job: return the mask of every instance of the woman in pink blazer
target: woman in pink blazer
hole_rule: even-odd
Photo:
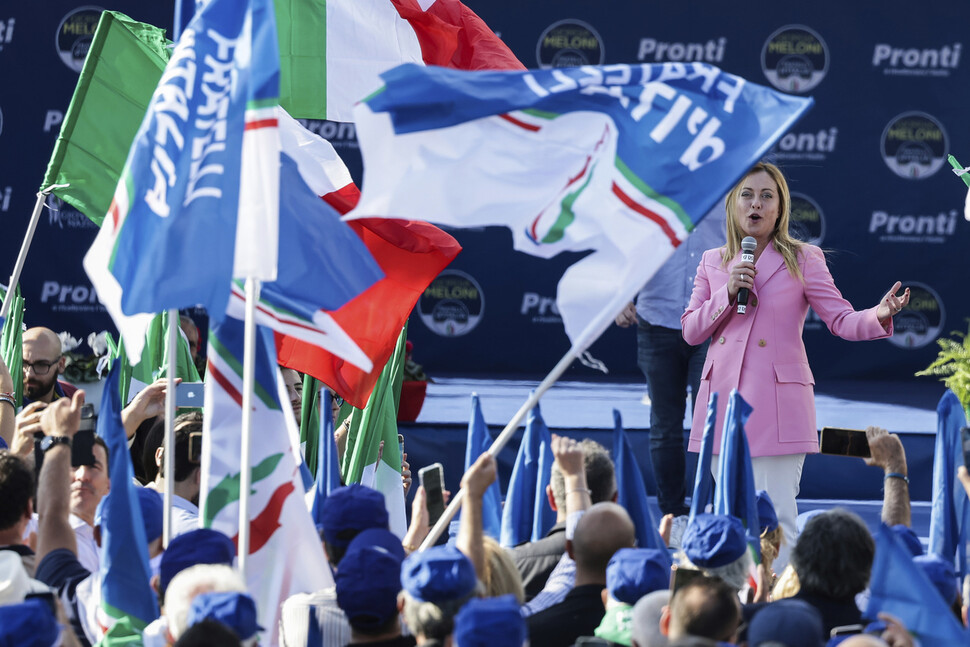
[[[726,196],[727,241],[724,247],[706,251],[698,267],[690,303],[681,320],[685,342],[695,345],[711,339],[697,397],[688,450],[699,451],[710,393],[719,393],[714,449],[718,454],[725,410],[731,390],[735,388],[754,409],[745,427],[752,458],[756,488],[768,490],[790,546],[795,538],[796,498],[805,454],[818,452],[813,379],[802,338],[802,328],[810,306],[833,333],[849,341],[885,338],[892,334],[892,317],[909,302],[909,290],[896,297],[901,284],[897,282],[875,307],[858,312],[844,299],[834,283],[820,248],[793,239],[789,233],[790,199],[787,181],[776,166],[763,163],[756,165]],[[756,240],[755,263],[740,260],[741,239],[750,235]],[[741,287],[750,291],[746,314],[737,314],[736,299]]]

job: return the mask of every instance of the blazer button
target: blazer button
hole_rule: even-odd
[[[725,337],[721,336],[718,341],[719,344],[724,344],[725,342]]]
[[[752,295],[751,298],[751,304],[750,302],[751,307],[756,307],[758,303],[758,300],[756,296]]]
[[[765,347],[767,343],[765,339],[760,339],[758,343],[759,347]]]

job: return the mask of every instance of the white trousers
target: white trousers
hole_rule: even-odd
[[[771,498],[780,524],[783,529],[785,540],[773,565],[773,570],[778,574],[787,566],[791,549],[796,541],[796,519],[798,514],[796,499],[800,489],[800,481],[806,454],[802,453],[789,455],[752,457],[752,465],[755,488],[759,490],[766,490]],[[719,463],[719,455],[713,455],[712,460],[712,471],[716,479]]]

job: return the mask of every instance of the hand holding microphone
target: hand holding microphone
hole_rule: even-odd
[[[737,297],[737,314],[746,314],[746,307],[749,299],[750,289],[754,284],[754,278],[756,271],[754,267],[754,253],[758,243],[754,237],[748,236],[742,240],[741,245],[742,250],[741,257],[741,263],[734,268],[739,274],[737,281],[738,288]],[[750,264],[750,268],[741,264]]]

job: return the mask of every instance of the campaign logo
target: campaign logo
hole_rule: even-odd
[[[562,319],[558,309],[555,297],[546,297],[534,292],[524,292],[520,309],[520,314],[529,318],[532,324],[562,324]]]
[[[4,47],[11,42],[13,37],[15,24],[15,18],[11,17],[5,20],[0,20],[0,51],[3,51]]]
[[[727,37],[721,37],[703,42],[664,42],[651,38],[641,38],[639,43],[638,56],[638,61],[663,62],[693,62],[697,61],[717,64],[722,62],[727,42]]]
[[[47,205],[49,209],[49,217],[48,224],[53,227],[57,227],[60,229],[95,229],[98,227],[89,218],[71,205],[52,194],[47,197]]]
[[[948,148],[948,136],[942,124],[934,117],[926,113],[914,111],[898,115],[889,122],[883,132],[881,142],[882,157],[889,168],[900,177],[911,179],[922,179],[932,176],[944,165]]]
[[[92,284],[63,284],[57,281],[45,281],[41,287],[40,303],[45,304],[54,312],[105,312],[105,308],[101,304],[97,294]]]
[[[872,61],[873,67],[882,69],[884,75],[923,77],[949,77],[952,71],[958,68],[963,43],[958,42],[935,48],[922,49],[895,47],[890,44],[880,43],[875,45]]]
[[[338,122],[325,120],[311,119],[298,119],[299,123],[305,128],[330,142],[335,149],[348,148],[359,149],[359,145],[356,135],[355,124],[347,122]]]
[[[814,199],[804,194],[792,192],[791,196],[789,231],[791,235],[801,241],[814,245],[821,245],[825,235],[825,222],[824,213]]]
[[[0,188],[0,212],[6,212],[9,210],[10,202],[12,194],[12,186],[8,186]]]
[[[474,278],[463,272],[456,270],[444,270],[424,291],[417,304],[417,309],[420,319],[432,332],[445,337],[455,337],[464,335],[472,331],[481,320],[484,312],[484,296],[480,286]]]
[[[571,19],[557,21],[543,31],[537,44],[536,57],[540,68],[552,68],[575,67],[586,65],[601,65],[605,59],[605,50],[600,36],[592,26],[582,21]]]
[[[788,132],[776,143],[772,150],[773,157],[779,161],[824,161],[829,153],[834,153],[837,143],[838,127],[831,127],[814,132]]]
[[[906,307],[893,317],[894,334],[887,341],[900,348],[916,349],[928,345],[937,339],[943,328],[945,321],[945,313],[942,300],[934,290],[925,284],[914,282],[904,282],[899,295],[905,288],[910,288],[910,300]]]
[[[895,214],[885,211],[877,210],[872,213],[869,228],[869,233],[878,237],[879,242],[925,243],[938,244],[947,242],[949,238],[955,234],[959,215],[957,210],[942,211],[936,214]]]
[[[84,6],[73,10],[63,17],[58,27],[55,44],[59,57],[72,70],[79,73],[82,68],[103,10],[102,8],[94,6]]]
[[[829,64],[828,48],[819,34],[807,26],[799,25],[788,25],[777,30],[766,41],[762,51],[762,68],[766,77],[773,86],[785,92],[805,93],[815,88],[826,76]]]

